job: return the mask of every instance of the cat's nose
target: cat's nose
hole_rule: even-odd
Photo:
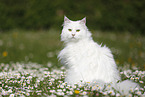
[[[76,34],[72,34],[73,38],[75,35]]]

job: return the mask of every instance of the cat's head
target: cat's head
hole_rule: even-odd
[[[68,42],[74,42],[84,39],[86,39],[91,37],[91,34],[88,30],[86,24],[86,18],[81,19],[83,20],[73,21],[69,20],[65,15],[64,20],[64,22],[62,31],[61,36],[61,41]]]

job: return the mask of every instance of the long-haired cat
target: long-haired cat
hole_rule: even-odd
[[[106,83],[116,83],[119,79],[120,81],[119,71],[118,73],[117,67],[110,49],[108,47],[104,46],[102,46],[93,41],[92,36],[91,38],[91,33],[88,29],[86,25],[86,18],[81,19],[83,20],[73,21],[69,20],[65,15],[64,20],[64,22],[62,31],[61,36],[61,41],[63,41],[65,46],[63,50],[60,52],[58,56],[59,60],[61,60],[62,63],[67,66],[67,74],[65,80],[68,84],[73,85],[79,82],[88,82],[92,83],[95,81]],[[117,88],[123,89],[122,90],[120,90],[118,89],[120,91],[124,90],[125,92],[129,90],[132,86],[133,88],[137,86],[137,84],[127,80],[125,81],[117,84],[118,85],[114,87],[117,89]]]

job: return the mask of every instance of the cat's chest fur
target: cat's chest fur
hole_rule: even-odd
[[[86,65],[90,65],[92,60],[97,60],[97,57],[99,57],[99,48],[101,47],[92,41],[90,40],[83,40],[75,43],[69,43],[64,49],[66,61],[69,63],[67,64],[72,63],[70,64],[79,66],[83,65],[83,67],[86,63]],[[98,54],[94,56],[94,53]]]
[[[70,53],[72,57],[73,54],[73,57],[77,57],[75,58],[82,57],[86,57],[83,55],[87,55],[88,52],[90,48],[88,45],[89,45],[89,42],[85,43],[86,42],[82,41],[77,43],[72,43],[66,46],[66,49],[68,49],[68,53]]]

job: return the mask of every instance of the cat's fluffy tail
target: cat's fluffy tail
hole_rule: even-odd
[[[108,85],[107,86],[109,85],[109,87],[106,87],[107,90],[112,90],[113,87],[116,91],[117,91],[121,93],[121,95],[125,96],[126,97],[130,97],[128,96],[132,93],[130,92],[138,91],[140,88],[140,86],[136,83],[132,81],[128,80],[125,80],[121,82],[117,83],[115,82],[111,83],[107,84],[109,83],[104,83],[103,81],[99,80],[100,81],[96,81],[96,83],[94,85],[96,84],[102,87],[103,87],[102,90],[104,87],[104,86]]]
[[[130,93],[131,92],[132,92],[139,89],[139,85],[136,83],[129,80],[127,80],[117,83],[116,88],[122,95],[129,95]]]

